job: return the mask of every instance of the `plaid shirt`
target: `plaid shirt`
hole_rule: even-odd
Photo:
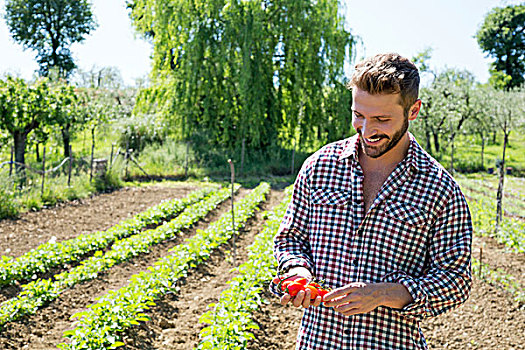
[[[324,280],[327,287],[337,288],[356,281],[371,283],[380,282],[402,283],[415,300],[401,310],[381,306],[368,313],[348,317],[322,305],[305,309],[297,339],[297,349],[426,349],[427,345],[419,325],[421,320],[440,314],[465,302],[471,289],[471,247],[472,225],[468,206],[456,182],[440,165],[423,150],[410,133],[410,144],[407,156],[397,166],[385,182],[367,213],[365,213],[363,194],[363,171],[358,161],[357,152],[360,143],[357,135],[325,146],[306,160],[295,182],[292,199],[275,239],[274,253],[279,263],[279,271],[285,271],[294,266],[306,266],[317,279]]]

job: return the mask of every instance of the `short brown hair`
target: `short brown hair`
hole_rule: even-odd
[[[396,53],[388,53],[386,54],[380,54],[367,58],[356,64],[354,73],[347,85],[348,90],[356,87],[371,94],[400,94],[400,105],[403,107],[405,116],[407,116],[410,108],[418,98],[420,78],[417,67],[409,60]]]

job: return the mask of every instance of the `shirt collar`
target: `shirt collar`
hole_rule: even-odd
[[[417,142],[414,136],[409,132],[408,133],[410,143],[407,155],[405,159],[406,164],[412,167],[419,172],[427,172],[429,169],[429,160],[428,155],[421,147]],[[360,143],[358,134],[357,134],[345,140],[344,144],[343,149],[338,159],[341,160],[348,158],[354,158],[358,154],[358,150]]]

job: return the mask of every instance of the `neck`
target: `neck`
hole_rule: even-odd
[[[380,171],[381,172],[388,170],[392,171],[407,155],[410,143],[410,138],[406,132],[397,145],[381,156],[376,158],[368,157],[362,150],[359,146],[359,161],[364,171],[376,172]]]

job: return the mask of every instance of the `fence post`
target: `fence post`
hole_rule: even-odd
[[[11,146],[10,164],[9,173],[9,177],[13,176],[12,175],[13,166],[14,156],[14,146]]]
[[[109,168],[111,168],[113,160],[114,148],[114,143],[112,143],[111,146],[110,160],[109,164]]]
[[[44,145],[43,150],[42,167],[42,176],[41,193],[41,197],[43,197],[44,192],[45,174],[45,170],[46,152],[46,148]]]
[[[125,178],[128,179],[129,177],[128,169],[129,161],[129,138],[126,143],[126,150],[125,157],[126,161],[125,168]]]
[[[92,138],[92,148],[91,153],[90,172],[90,182],[92,181],[93,175],[93,164],[94,158],[95,140],[95,128],[94,126],[91,130]]]
[[[185,178],[189,177],[188,176],[188,171],[189,147],[189,141],[186,141],[186,146],[185,163]]]
[[[71,176],[72,168],[73,155],[72,154],[72,148],[70,144],[69,147],[69,161],[68,178],[68,187],[70,187]]]

